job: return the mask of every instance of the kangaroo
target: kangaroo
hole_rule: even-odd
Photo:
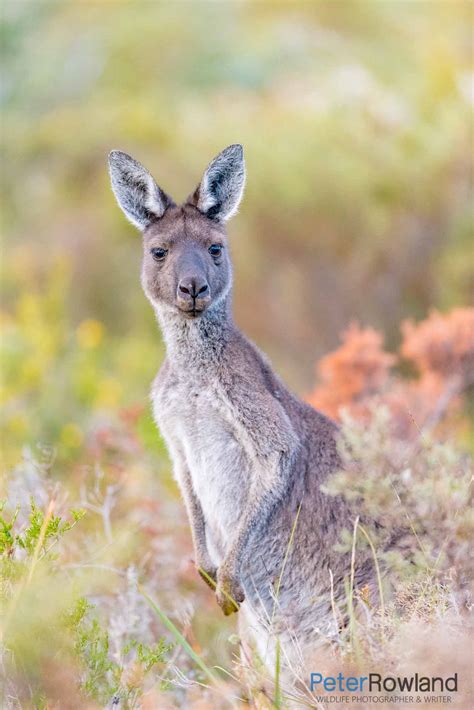
[[[142,233],[144,251],[141,280],[143,288],[154,309],[163,334],[167,355],[152,386],[153,413],[169,450],[175,475],[187,510],[193,539],[196,568],[215,591],[218,604],[226,615],[241,609],[241,631],[263,658],[272,654],[270,639],[297,640],[299,646],[311,649],[321,640],[332,639],[338,631],[333,604],[345,598],[344,579],[349,577],[350,555],[333,551],[343,528],[352,526],[352,512],[340,497],[325,495],[320,486],[340,465],[336,444],[337,425],[290,392],[275,373],[266,357],[240,332],[232,317],[232,269],[225,223],[238,209],[245,185],[245,167],[242,145],[230,145],[210,163],[194,193],[179,207],[157,184],[145,168],[126,153],[111,151],[109,163],[113,193],[126,216]],[[355,572],[356,585],[371,584],[373,573],[368,557],[361,558]]]

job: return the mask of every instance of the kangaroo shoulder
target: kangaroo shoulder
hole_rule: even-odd
[[[251,342],[239,332],[227,353],[225,368],[221,372],[221,381],[227,397],[240,422],[261,453],[276,449],[288,452],[298,446],[298,437],[287,409],[284,394],[284,387],[272,370],[270,363]]]
[[[176,385],[176,377],[168,360],[166,358],[152,383],[150,394],[155,414],[164,413],[168,409],[174,398],[173,395]]]

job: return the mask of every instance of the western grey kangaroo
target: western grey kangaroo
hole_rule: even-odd
[[[215,590],[218,603],[226,615],[241,608],[243,634],[252,639],[262,657],[268,656],[272,638],[277,637],[311,649],[319,640],[333,637],[337,631],[333,603],[345,597],[344,580],[350,573],[350,559],[333,549],[343,527],[352,528],[351,512],[342,499],[324,494],[320,488],[327,476],[339,466],[334,423],[288,391],[262,353],[240,331],[233,321],[231,303],[232,271],[224,223],[237,212],[246,181],[242,145],[230,145],[211,162],[195,192],[179,207],[156,183],[144,167],[122,151],[111,151],[109,162],[113,192],[126,216],[143,234],[142,286],[156,313],[166,344],[167,356],[153,384],[152,395],[155,419],[166,441],[190,521],[197,569]],[[367,584],[373,577],[369,558],[360,559],[354,578],[357,585]]]

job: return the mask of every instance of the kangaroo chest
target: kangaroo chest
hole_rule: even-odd
[[[232,407],[221,387],[216,382],[194,385],[179,380],[158,389],[153,396],[155,417],[170,450],[178,483],[182,485],[181,465],[185,465],[191,477],[193,491],[200,503],[204,514],[210,550],[213,557],[220,557],[225,553],[226,544],[237,525],[247,498],[250,481],[250,457],[244,434],[240,428]]]

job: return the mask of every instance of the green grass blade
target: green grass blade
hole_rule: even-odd
[[[195,652],[179,630],[171,620],[157,605],[150,596],[139,587],[140,592],[146,600],[150,606],[166,627],[170,631],[177,642],[196,664],[213,683],[219,683],[219,679],[205,663],[199,655]]]
[[[280,643],[277,637],[276,644],[275,671],[275,681],[274,702],[274,706],[277,710],[281,710],[281,700],[280,677],[281,666],[280,651]]]
[[[279,577],[277,581],[275,593],[275,602],[273,607],[272,618],[273,619],[275,612],[275,606],[278,600],[283,576],[285,570],[289,555],[293,542],[294,537],[301,509],[302,503],[300,503],[298,507],[294,522],[291,530],[289,539],[287,547],[285,553]]]
[[[384,597],[381,572],[376,552],[375,547],[368,533],[363,526],[359,522],[359,528],[365,537],[370,547],[372,554],[376,571],[378,587],[380,602],[380,606],[382,617],[385,618],[385,608]]]

